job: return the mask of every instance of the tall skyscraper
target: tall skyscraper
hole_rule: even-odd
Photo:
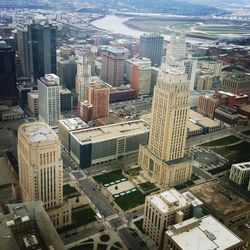
[[[18,26],[17,31],[17,41],[18,53],[20,60],[22,69],[22,73],[24,77],[30,77],[31,72],[30,71],[30,55],[29,42],[28,44],[29,38],[28,31],[27,27],[22,26]]]
[[[56,28],[50,24],[43,24],[34,23],[28,26],[29,39],[30,53],[31,79],[32,83],[36,83],[37,79],[44,76],[45,74],[56,73]]]
[[[149,58],[152,62],[152,66],[160,67],[162,62],[163,51],[164,37],[159,34],[145,34],[141,36],[140,37],[140,51],[139,53],[140,57],[144,57]]]
[[[187,79],[191,81],[190,86],[190,91],[194,90],[195,77],[197,68],[197,59],[192,59],[187,53],[187,51],[185,39],[185,34],[181,34],[178,38],[174,32],[171,37],[169,43],[167,47],[166,56],[166,61],[165,63],[169,65],[181,65],[185,67],[185,72],[187,75]]]
[[[187,126],[189,107],[189,89],[190,81],[187,80],[187,76],[183,67],[171,66],[164,64],[160,70],[157,83],[154,90],[150,134],[148,147],[140,145],[138,164],[146,171],[149,176],[153,178],[161,185],[166,188],[185,182],[191,178],[192,166],[191,162],[184,156],[184,152],[187,132]]]
[[[85,92],[86,100],[93,106],[92,111],[92,117],[95,119],[107,117],[109,116],[109,97],[110,89],[106,85],[101,82],[94,81],[86,86],[86,94]]]
[[[101,78],[102,80],[112,85],[113,86],[119,86],[123,84],[124,78],[124,50],[117,48],[108,48],[107,50],[103,51],[102,55],[102,59]]]
[[[58,137],[46,123],[40,122],[24,123],[19,127],[18,134],[18,151],[19,179],[23,201],[32,201],[41,200],[44,204],[46,210],[63,204],[63,192],[62,188],[63,182],[63,169],[61,155],[60,141]]]
[[[75,88],[76,75],[77,71],[77,65],[74,59],[75,58],[72,58],[68,60],[60,60],[58,63],[58,73],[57,73],[64,88],[67,88],[71,90]]]
[[[5,42],[1,40],[0,45],[0,102],[8,102],[12,103],[16,102],[17,94],[16,78],[15,59],[15,53],[14,49]]]
[[[59,77],[54,74],[46,74],[45,77],[41,77],[41,78],[37,80],[38,86],[38,97],[39,120],[47,122],[48,125],[52,126],[56,126],[60,117],[60,81]]]

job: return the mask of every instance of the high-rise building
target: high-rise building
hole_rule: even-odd
[[[39,115],[39,111],[38,96],[38,92],[36,89],[35,91],[29,92],[28,95],[28,107],[29,111],[33,114],[31,115],[37,116]]]
[[[144,35],[140,36],[140,47],[139,56],[149,58],[152,62],[152,66],[160,67],[162,62],[163,51],[164,37],[159,34],[142,34]]]
[[[93,119],[95,119],[107,117],[109,116],[109,96],[110,90],[108,86],[103,83],[99,81],[99,82],[96,81],[91,83],[86,86],[86,90],[85,97],[86,95],[86,100],[93,105],[92,114]]]
[[[24,123],[19,127],[18,134],[18,155],[19,179],[23,201],[34,201],[39,200],[43,201],[46,210],[63,204],[63,192],[62,188],[63,182],[63,169],[61,155],[60,141],[58,137],[46,123],[40,122]]]
[[[38,84],[38,93],[39,99],[38,97],[39,105],[39,120],[47,122],[49,126],[56,126],[60,117],[60,81],[59,77],[54,74],[46,74],[45,77],[41,77],[41,78],[37,80]]]
[[[31,80],[35,85],[37,80],[46,74],[57,73],[56,66],[56,28],[50,24],[43,24],[33,23],[28,26],[30,53]]]
[[[60,81],[63,87],[68,89],[71,90],[75,88],[76,75],[77,71],[77,65],[74,58],[72,58],[68,60],[60,60],[58,63],[58,69],[57,73],[60,79]]]
[[[207,69],[202,69],[199,73],[197,77],[196,89],[199,91],[202,90],[211,90],[212,88],[213,80],[214,76],[212,71]]]
[[[113,86],[119,86],[123,84],[124,78],[124,50],[116,48],[108,48],[102,52],[102,60],[101,75],[101,79],[106,82],[112,85]]]
[[[187,79],[184,68],[176,67],[163,64],[160,70],[157,83],[154,90],[152,109],[152,114],[150,132],[149,142],[148,146],[140,145],[138,163],[147,174],[154,179],[161,185],[166,188],[185,182],[191,178],[192,164],[184,155],[187,132],[187,125],[189,109],[189,87],[190,83]]]
[[[0,45],[0,102],[7,102],[14,103],[16,102],[17,94],[16,78],[15,61],[15,53],[14,49],[5,42],[1,40]]]
[[[27,27],[22,26],[18,26],[17,31],[17,40],[18,54],[20,59],[22,70],[22,75],[25,77],[30,77],[31,74],[30,69],[30,55],[29,42],[28,44],[29,38],[28,31]]]

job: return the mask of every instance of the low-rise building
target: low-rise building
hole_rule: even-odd
[[[69,151],[70,147],[70,132],[83,129],[88,128],[88,125],[78,117],[74,117],[76,118],[71,118],[67,119],[59,120],[58,125],[58,135],[61,141],[61,143],[66,150]]]
[[[198,199],[191,194],[187,193],[181,194],[176,190],[172,188],[167,191],[162,192],[158,194],[147,196],[145,202],[144,217],[143,224],[143,228],[145,232],[155,243],[159,247],[162,245],[165,231],[166,231],[168,226],[181,222],[193,216],[194,212],[194,207],[198,208],[201,208],[202,204]]]
[[[214,119],[219,121],[227,125],[232,126],[236,126],[238,122],[239,118],[238,110],[236,108],[232,108],[222,105],[215,109],[214,115]]]
[[[229,178],[236,183],[240,185],[247,184],[249,183],[250,177],[250,162],[242,162],[244,163],[240,163],[232,164],[230,172],[230,176]]]
[[[24,118],[24,113],[22,109],[18,106],[8,107],[4,105],[0,105],[5,107],[2,109],[0,106],[0,120],[1,122],[5,122],[9,121],[18,120]]]
[[[98,127],[94,128],[84,129],[79,130],[70,132],[70,154],[74,159],[80,166],[82,168],[86,168],[90,167],[95,164],[112,160],[137,152],[140,144],[146,144],[148,141],[149,130],[148,126],[144,121],[140,120],[125,122],[121,123]]]
[[[128,87],[129,86],[123,85],[122,85],[118,87],[112,87],[110,90],[110,103],[122,102],[125,101],[134,100],[136,97],[136,90]]]
[[[226,227],[213,217],[210,214],[199,219],[195,218],[192,218],[169,227],[165,234],[164,241],[163,250],[169,250],[167,249],[178,250],[201,250],[219,249],[238,250],[243,249],[243,241],[232,232]]]

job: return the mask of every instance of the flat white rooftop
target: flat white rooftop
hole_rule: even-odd
[[[172,235],[172,239],[181,249],[186,250],[212,250],[214,249],[219,250],[223,250],[240,243],[241,239],[234,235],[231,231],[210,215],[209,215],[200,219],[199,225],[182,233],[176,234],[172,231],[167,231],[167,235]],[[180,225],[184,222],[177,224],[173,227]],[[194,222],[190,219],[190,224]]]
[[[195,206],[199,206],[203,205],[203,202],[201,201],[191,193],[187,191],[187,192],[182,193],[183,196],[195,207]]]
[[[32,143],[36,142],[53,141],[57,140],[58,138],[57,134],[45,123],[41,122],[32,122],[30,123],[26,123],[20,126],[19,129],[21,133],[25,136],[28,142]]]
[[[194,121],[199,124],[207,127],[215,127],[220,126],[219,122],[213,120],[207,117],[205,117],[197,112],[194,111],[190,109],[189,116],[189,120],[190,118],[193,122]]]
[[[59,120],[59,124],[61,124],[69,131],[71,131],[79,129],[88,128],[88,125],[82,120],[78,117],[74,117],[76,118],[71,118],[67,119]]]
[[[190,204],[185,197],[183,197],[181,193],[174,189],[170,189],[170,190],[157,194],[147,197],[155,207],[157,207],[162,213],[166,213],[173,210],[174,209],[178,210],[178,209],[187,205]]]
[[[108,140],[121,137],[126,137],[145,133],[150,131],[149,130],[148,126],[145,122],[141,120],[135,120],[137,121],[132,121],[120,123],[104,126],[82,130],[72,131],[71,134],[73,136],[82,144],[87,144],[102,141]]]

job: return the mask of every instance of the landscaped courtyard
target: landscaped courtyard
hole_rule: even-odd
[[[120,169],[113,171],[103,174],[96,176],[93,177],[95,181],[101,184],[105,187],[113,185],[127,180],[122,173],[122,170]]]
[[[212,141],[202,144],[201,146],[211,146],[209,147],[218,146],[229,145],[240,141],[241,139],[235,136],[231,135],[232,136],[229,136],[222,138]]]

